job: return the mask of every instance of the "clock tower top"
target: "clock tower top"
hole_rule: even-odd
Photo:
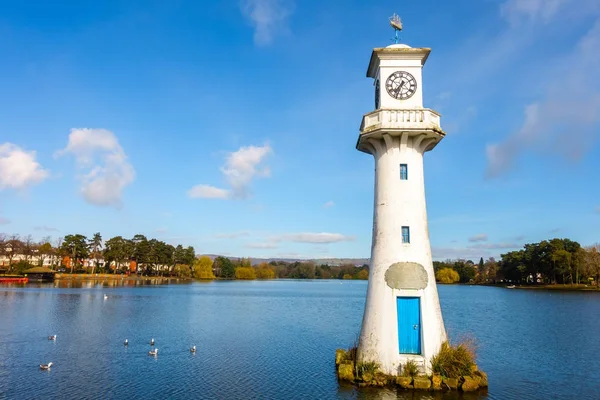
[[[396,33],[395,43],[386,47],[373,49],[366,75],[374,79],[375,95],[375,110],[365,115],[361,124],[360,133],[357,145],[358,150],[373,154],[373,147],[369,144],[371,140],[396,137],[414,137],[423,142],[422,152],[431,150],[446,134],[440,127],[440,117],[438,113],[423,106],[423,90],[422,69],[429,56],[431,49],[427,48],[414,48],[404,44],[398,43],[398,34],[402,28],[402,24],[399,18],[395,15],[389,20]]]
[[[395,44],[382,48],[375,48],[372,53],[367,72],[367,77],[375,79],[376,95],[376,103],[375,108],[396,109],[408,109],[423,108],[422,86],[422,68],[431,52],[430,48],[413,48],[404,44]]]

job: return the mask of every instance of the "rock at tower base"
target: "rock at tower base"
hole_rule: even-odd
[[[357,362],[354,358],[356,354],[356,348],[347,351],[343,349],[337,349],[335,363],[338,380],[351,383],[360,387],[373,386],[383,387],[384,386],[391,386],[398,387],[405,390],[417,390],[422,391],[459,390],[465,392],[471,392],[481,390],[487,390],[488,382],[486,374],[478,369],[476,363],[470,367],[471,375],[460,376],[456,378],[444,377],[438,374],[429,375],[403,376],[394,376],[381,373],[376,363],[363,363]]]

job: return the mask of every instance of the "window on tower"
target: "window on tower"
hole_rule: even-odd
[[[408,178],[407,164],[400,164],[400,179],[403,180],[407,180]]]
[[[402,243],[410,243],[410,228],[407,226],[403,226],[402,229]]]

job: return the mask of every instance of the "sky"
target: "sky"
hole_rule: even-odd
[[[402,44],[433,49],[423,71],[424,104],[440,113],[446,138],[425,157],[425,176],[430,235],[434,259],[494,257],[533,242],[564,236],[588,245],[600,241],[600,72],[600,3],[596,0],[473,0],[437,1],[229,0],[206,2],[181,0],[30,1],[0,1],[0,233],[58,237],[74,233],[130,237],[139,233],[174,244],[193,245],[198,253],[245,257],[291,257],[295,258],[370,257],[372,231],[374,168],[373,157],[355,150],[362,115],[373,110],[373,81],[365,76],[372,49],[392,44],[393,31],[387,20],[395,12],[403,19]]]

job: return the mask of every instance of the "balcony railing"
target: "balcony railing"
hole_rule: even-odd
[[[412,109],[398,110],[380,109],[364,115],[361,126],[361,133],[366,133],[378,129],[398,129],[417,130],[422,129],[438,131],[442,132],[440,125],[440,115],[430,109]]]

